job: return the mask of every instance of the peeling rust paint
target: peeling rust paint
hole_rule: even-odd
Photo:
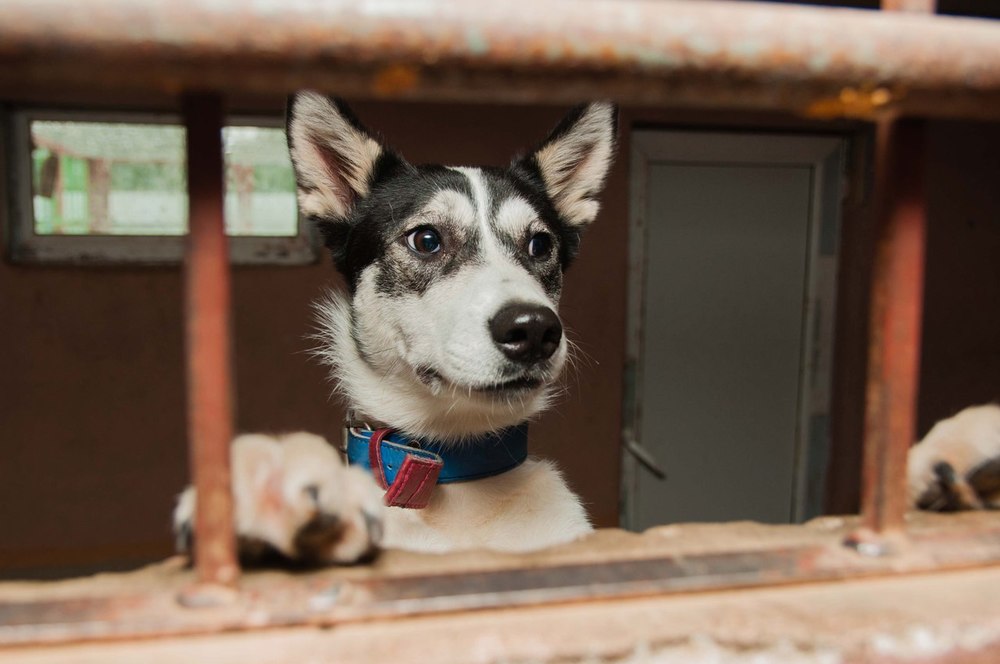
[[[350,96],[461,101],[562,102],[602,96],[642,105],[782,110],[821,116],[869,117],[884,108],[910,115],[1000,118],[1000,23],[907,12],[878,12],[758,3],[616,0],[535,0],[530,3],[430,0],[417,3],[351,2],[294,2],[277,12],[271,4],[227,0],[136,3],[131,0],[95,0],[84,4],[60,0],[7,0],[0,5],[0,96],[11,98],[58,89],[63,98],[92,91],[177,93],[188,88],[270,95],[308,86]],[[891,98],[882,105],[879,95],[866,97],[869,103],[836,103],[843,89],[891,91]]]
[[[376,96],[385,97],[396,96],[407,93],[416,88],[419,82],[419,71],[415,66],[398,64],[384,67],[375,73],[372,83],[372,91]]]
[[[835,97],[818,99],[805,109],[804,115],[818,119],[830,119],[845,117],[868,120],[874,120],[892,110],[906,95],[906,91],[900,88],[893,89],[869,83],[857,87],[853,86],[843,87]]]

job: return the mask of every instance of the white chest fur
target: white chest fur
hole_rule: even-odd
[[[548,461],[528,458],[520,467],[500,475],[476,481],[438,485],[428,507],[422,510],[387,508],[384,546],[424,552],[437,552],[478,548],[515,552],[533,550],[574,540],[590,532],[592,527],[578,497],[572,492],[555,466]]]

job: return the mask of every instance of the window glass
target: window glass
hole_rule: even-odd
[[[188,231],[184,129],[175,125],[106,122],[32,120],[31,133],[33,232],[38,235],[178,236]],[[227,232],[233,236],[294,237],[298,232],[294,179],[282,129],[250,126],[227,126],[223,132],[226,169],[225,213]]]

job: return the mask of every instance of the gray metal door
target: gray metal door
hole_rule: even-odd
[[[634,392],[637,408],[626,434],[655,457],[668,475],[662,481],[632,464],[626,479],[626,526],[638,529],[667,522],[751,520],[788,523],[817,510],[807,504],[808,482],[821,481],[826,436],[813,425],[825,415],[827,390],[815,388],[817,381],[828,380],[828,369],[815,363],[816,353],[829,354],[830,339],[816,313],[822,304],[832,313],[831,271],[835,251],[837,196],[829,177],[839,175],[840,140],[816,137],[640,132],[635,137],[642,165],[634,170],[634,213],[633,233],[640,233],[638,300],[634,302]],[[832,226],[833,246],[823,246],[824,215]]]

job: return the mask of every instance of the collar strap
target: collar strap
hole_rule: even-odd
[[[358,465],[372,473],[379,485],[386,490],[386,504],[401,507],[422,508],[426,506],[435,485],[480,479],[500,474],[518,467],[527,457],[527,422],[468,441],[450,444],[411,438],[391,429],[371,429],[351,427],[347,431],[347,457],[349,465]]]

